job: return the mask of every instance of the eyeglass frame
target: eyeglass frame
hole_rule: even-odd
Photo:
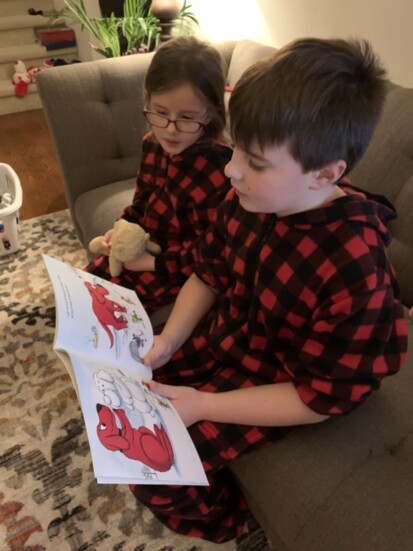
[[[177,131],[184,133],[195,134],[208,124],[196,120],[188,119],[171,119],[161,114],[148,110],[144,109],[143,114],[146,121],[152,126],[159,128],[168,128],[169,124],[172,123],[174,124]],[[190,131],[181,130],[177,125],[181,122],[186,122],[195,123],[199,125],[197,130],[188,132]],[[168,122],[165,126],[161,126],[154,124],[149,121],[147,117],[149,115],[155,115],[164,119]]]

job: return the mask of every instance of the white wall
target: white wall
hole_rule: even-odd
[[[81,29],[81,25],[76,24],[71,25],[75,32],[78,52],[78,59],[82,61],[88,61],[96,59],[102,59],[102,56],[93,49],[91,45],[92,43],[96,45],[98,44],[95,38],[85,29]],[[87,12],[90,17],[99,17],[100,13],[99,0],[84,0],[84,4]],[[53,0],[54,7],[58,11],[62,9],[65,5],[63,0]]]
[[[231,39],[247,38],[279,47],[296,38],[305,36],[334,37],[348,38],[354,36],[369,39],[388,71],[390,79],[399,84],[413,87],[413,2],[409,0],[239,0],[191,0],[192,9],[199,19],[203,36],[212,41]]]
[[[334,37],[346,38],[356,36],[368,39],[382,59],[391,80],[402,85],[413,87],[413,2],[409,0],[244,0],[190,0],[190,4],[200,23],[201,29],[197,34],[214,42],[226,40],[246,38],[279,47],[296,38],[305,36]],[[80,32],[80,28],[75,26],[80,60],[85,60],[101,58],[90,46],[89,42],[93,41],[87,31]],[[99,13],[99,0],[84,0],[88,13],[97,17]],[[63,0],[53,0],[57,10],[64,6]]]
[[[227,40],[234,40],[246,38],[259,41],[266,44],[272,45],[272,37],[267,23],[264,18],[263,12],[257,0],[190,0],[191,9],[199,20],[200,27],[195,34],[212,42],[219,42]]]

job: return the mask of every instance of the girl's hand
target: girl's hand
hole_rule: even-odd
[[[190,387],[182,386],[174,386],[162,384],[152,380],[148,382],[150,390],[163,397],[170,399],[184,423],[186,427],[188,427],[195,423],[204,419],[203,414],[203,407],[205,399],[208,395],[208,393],[202,392]]]
[[[112,242],[112,238],[114,230],[113,229],[108,230],[103,237],[102,242],[102,244],[105,250],[105,256],[109,256],[111,248]]]
[[[155,257],[146,251],[136,259],[130,262],[126,262],[123,264],[124,268],[130,271],[140,272],[141,271],[155,271]]]
[[[144,364],[151,366],[152,370],[154,370],[162,366],[167,363],[170,359],[174,352],[172,348],[171,344],[162,334],[154,336],[153,346],[152,347],[143,359]]]

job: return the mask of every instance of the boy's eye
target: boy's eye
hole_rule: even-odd
[[[264,166],[259,165],[255,164],[255,162],[250,159],[249,158],[248,163],[249,166],[252,170],[257,171],[264,171],[266,167]]]

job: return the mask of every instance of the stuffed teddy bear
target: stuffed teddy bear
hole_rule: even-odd
[[[114,229],[109,257],[109,269],[112,277],[116,277],[121,273],[123,263],[132,261],[136,259],[146,251],[153,255],[157,255],[161,252],[161,248],[150,240],[149,234],[145,232],[143,228],[137,224],[129,222],[123,219],[120,219],[114,223]],[[103,246],[103,236],[98,236],[89,242],[89,250],[96,254],[106,254],[106,250]]]

